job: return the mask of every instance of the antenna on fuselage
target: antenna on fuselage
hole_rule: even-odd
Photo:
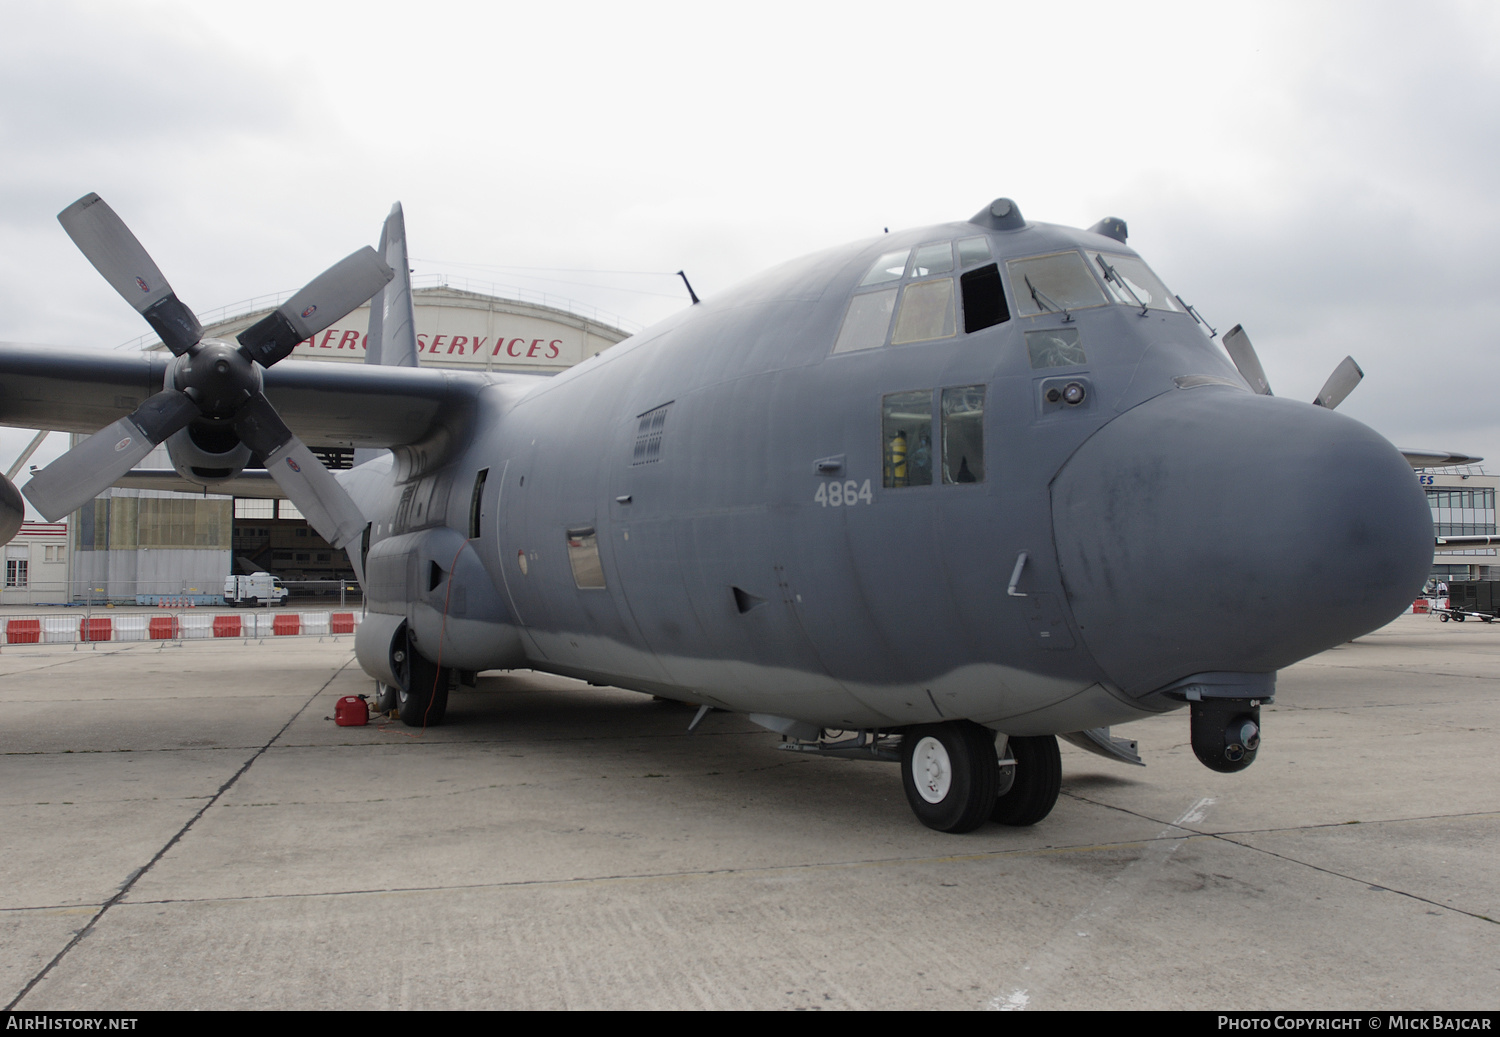
[[[682,278],[691,298],[692,304],[696,305],[700,302],[683,270],[680,270],[676,273]]]

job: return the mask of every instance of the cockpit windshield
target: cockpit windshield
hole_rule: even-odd
[[[1071,251],[1010,261],[1006,264],[1019,316],[1034,316],[1048,312],[1062,312],[1102,305],[1108,301],[1088,269],[1080,253]]]
[[[1138,258],[1116,254],[1088,252],[1089,261],[1094,264],[1114,302],[1151,309],[1181,312],[1181,308],[1171,294],[1148,267]]]

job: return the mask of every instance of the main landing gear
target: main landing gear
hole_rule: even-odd
[[[416,652],[407,644],[404,651],[397,651],[392,654],[393,668],[400,683],[395,686],[378,680],[373,706],[376,713],[387,713],[394,709],[403,723],[413,727],[430,727],[440,725],[445,717],[449,693],[454,674],[451,668],[437,666]]]
[[[1054,735],[1008,738],[1003,760],[998,758],[996,732],[967,720],[914,727],[904,732],[901,749],[903,787],[912,809],[923,824],[938,831],[958,833],[971,831],[987,820],[1017,826],[1036,824],[1052,810],[1060,791],[1061,775],[1060,755]]]

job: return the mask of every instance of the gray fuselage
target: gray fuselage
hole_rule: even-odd
[[[680,314],[553,378],[512,378],[481,393],[469,443],[426,471],[420,454],[369,462],[344,477],[372,522],[360,566],[374,623],[360,659],[374,676],[386,673],[377,642],[404,620],[423,656],[460,670],[529,667],[734,710],[792,718],[831,728],[894,727],[964,717],[1017,736],[1108,726],[1182,704],[1161,692],[1195,673],[1265,674],[1388,622],[1420,588],[1430,559],[1431,522],[1422,493],[1396,449],[1359,423],[1319,407],[1252,394],[1228,360],[1175,301],[1120,301],[1103,267],[1135,257],[1114,237],[1035,223],[1008,230],[969,221],[904,232],[797,260]],[[879,281],[877,258],[907,250],[905,267]],[[1311,586],[1321,590],[1315,611],[1292,605]],[[1057,266],[1007,264],[1050,255]],[[1080,267],[1095,281],[1068,287]]]

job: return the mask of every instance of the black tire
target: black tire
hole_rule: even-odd
[[[1466,617],[1462,614],[1457,614],[1453,617],[1456,622],[1460,623],[1464,622]]]
[[[1059,795],[1061,783],[1060,753],[1055,736],[1010,737],[1008,744],[1009,753],[1016,761],[1014,768],[1003,768],[1013,772],[1013,777],[1003,778],[1002,783],[1009,780],[1009,787],[994,800],[990,816],[993,821],[1010,826],[1028,826],[1039,822],[1051,812]]]
[[[974,830],[988,818],[995,801],[999,778],[993,731],[969,721],[952,722],[914,727],[904,732],[902,740],[902,771],[903,787],[912,810],[923,824],[937,831],[960,833]]]
[[[452,671],[448,666],[440,668],[415,652],[409,654],[410,663],[406,670],[406,681],[396,694],[399,719],[410,727],[431,727],[440,725],[445,717]]]

